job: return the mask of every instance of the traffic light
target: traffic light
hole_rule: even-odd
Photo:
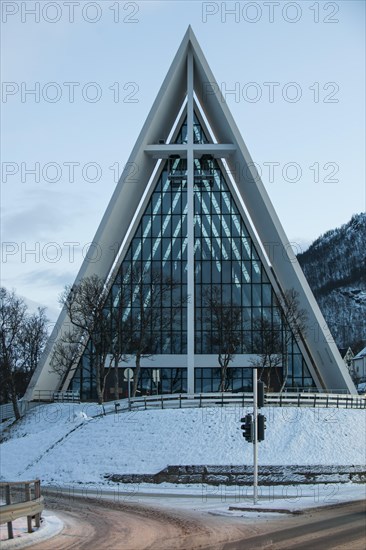
[[[257,404],[258,408],[262,408],[264,405],[264,382],[260,381],[258,381],[257,384]]]
[[[260,442],[264,440],[265,438],[266,422],[266,418],[264,415],[260,414],[259,413],[257,417],[258,429],[258,433],[257,431],[258,437],[258,442]]]
[[[241,430],[243,430],[243,437],[249,442],[253,442],[254,438],[254,433],[253,418],[251,414],[247,414],[245,417],[241,418],[242,425],[241,426]]]

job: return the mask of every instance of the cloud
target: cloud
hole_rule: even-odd
[[[75,273],[68,271],[64,271],[62,272],[50,269],[42,269],[38,271],[30,271],[19,276],[18,280],[23,284],[41,285],[54,286],[59,287],[60,285],[64,286],[64,285],[74,281],[75,277]]]

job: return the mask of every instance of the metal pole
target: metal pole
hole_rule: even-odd
[[[257,410],[257,401],[258,397],[257,392],[257,369],[253,368],[253,426],[254,430],[253,451],[254,476],[253,483],[253,503],[256,505],[258,501],[258,433]]]
[[[11,504],[11,489],[10,484],[7,484],[5,487],[6,504],[9,505]],[[7,521],[8,537],[9,539],[13,539],[14,538],[13,531],[12,521],[8,522]]]
[[[128,409],[130,412],[131,408],[131,404],[130,393],[131,395],[130,386],[130,370],[128,370],[128,377],[127,375],[128,383]]]

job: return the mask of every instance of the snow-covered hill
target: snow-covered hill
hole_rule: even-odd
[[[249,410],[236,407],[168,410],[152,410],[90,418],[99,409],[95,404],[51,404],[37,407],[6,434],[1,446],[1,479],[16,481],[38,477],[46,484],[106,483],[105,474],[144,473],[156,473],[169,465],[229,465],[252,464],[252,445],[244,441],[240,429],[240,417]],[[321,409],[301,408],[268,408],[262,409],[267,418],[266,439],[259,445],[259,462],[263,465],[364,465],[366,456],[366,421],[365,410]]]
[[[358,352],[365,344],[366,332],[366,212],[353,216],[349,222],[341,227],[327,232],[316,240],[305,252],[299,255],[298,259],[306,277],[339,348],[353,347],[354,352]]]

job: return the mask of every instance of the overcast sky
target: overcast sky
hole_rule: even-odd
[[[209,2],[189,1],[79,2],[2,2],[2,37],[1,41],[2,85],[1,121],[2,215],[2,285],[14,289],[33,303],[47,305],[51,319],[56,317],[57,298],[66,283],[72,283],[81,264],[83,251],[92,240],[126,161],[187,28],[191,24],[265,184],[289,239],[303,248],[325,231],[347,222],[354,213],[365,211],[365,174],[364,170],[365,126],[364,96],[365,90],[365,5],[363,1],[313,2]]]

